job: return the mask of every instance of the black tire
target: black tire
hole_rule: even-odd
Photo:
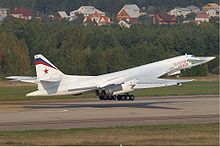
[[[122,99],[121,95],[118,95],[117,98],[118,101],[121,101]]]
[[[122,95],[121,98],[122,96],[122,101],[126,101],[127,97],[126,95]]]
[[[113,96],[112,95],[111,100],[116,100],[117,98],[117,96]]]
[[[99,96],[100,101],[101,100],[104,100],[104,97],[103,96]]]
[[[104,96],[104,100],[109,100],[109,97],[108,96]]]
[[[130,96],[129,100],[134,101],[135,98],[134,95],[130,95]]]
[[[130,101],[131,97],[131,95],[126,95],[126,101]]]

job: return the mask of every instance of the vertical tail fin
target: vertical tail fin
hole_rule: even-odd
[[[34,61],[36,69],[37,78],[40,79],[50,77],[58,77],[64,74],[48,60],[42,55],[40,54],[34,56]]]

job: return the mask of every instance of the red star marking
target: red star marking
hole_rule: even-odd
[[[44,74],[48,74],[48,69],[43,70],[44,72]]]

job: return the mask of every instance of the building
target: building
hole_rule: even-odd
[[[3,19],[7,17],[8,13],[8,9],[6,8],[0,8],[0,22],[4,20]]]
[[[197,14],[201,13],[201,12],[200,8],[192,5],[191,5],[187,7],[185,7],[191,11],[191,13]]]
[[[157,13],[159,14],[155,14],[153,18],[153,24],[176,24],[176,17],[174,15],[170,15],[166,13]]]
[[[5,16],[0,16],[0,22],[2,22],[4,20]]]
[[[14,17],[28,20],[31,20],[32,16],[32,11],[28,9],[21,7],[16,7],[12,13],[11,15]]]
[[[104,25],[108,25],[111,24],[111,21],[109,17],[101,14],[97,12],[93,13],[95,14],[91,14],[87,16],[86,15],[83,22],[85,23],[89,23],[93,22],[97,23],[98,26]]]
[[[59,16],[63,19],[66,19],[64,18],[68,19],[69,17],[65,11],[58,11]]]
[[[93,6],[82,6],[77,10],[71,11],[70,14],[71,17],[76,15],[77,14],[83,14],[85,16],[92,15],[90,14],[99,13],[101,15],[105,15],[105,13],[97,9]]]
[[[107,16],[102,16],[101,15],[100,20],[98,24],[101,25],[107,25],[111,24],[111,21],[109,17]]]
[[[131,5],[126,5],[119,11],[117,15],[116,20],[119,21],[123,20],[129,22],[131,24],[133,24],[138,23],[138,19],[140,15],[140,10],[137,5],[133,4],[129,4]]]
[[[177,16],[175,17],[179,16],[182,16],[187,17],[185,16],[191,13],[192,13],[190,9],[186,8],[183,8],[177,7],[175,8],[171,10],[170,10],[169,14],[172,15]]]
[[[8,9],[6,8],[0,8],[0,16],[2,16],[7,17],[8,13]]]
[[[210,9],[205,12],[208,16],[213,17],[219,17],[220,16],[219,13],[220,9]]]
[[[208,15],[205,13],[202,13],[198,14],[195,18],[195,23],[198,25],[204,22],[209,22],[209,18],[210,19]]]
[[[131,24],[125,20],[120,20],[118,23],[119,26],[123,28],[130,28],[131,26]]]
[[[207,11],[211,9],[219,9],[220,8],[219,4],[215,3],[210,3],[206,4],[206,5],[202,7],[203,11]]]

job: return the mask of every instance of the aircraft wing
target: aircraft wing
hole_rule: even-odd
[[[23,76],[10,76],[5,78],[15,81],[18,81],[30,83],[36,83],[37,81],[37,77]]]
[[[159,79],[144,81],[140,81],[136,82],[135,87],[134,85],[134,89],[139,89],[150,88],[161,87],[172,86],[177,85],[181,85],[181,83],[189,82],[194,81],[194,79],[186,80],[181,80],[167,79],[163,79],[157,78]]]

